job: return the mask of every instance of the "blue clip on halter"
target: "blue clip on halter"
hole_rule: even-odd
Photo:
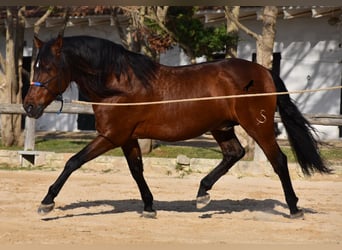
[[[40,87],[44,85],[43,84],[39,82],[31,82],[30,86],[31,85]]]
[[[64,104],[64,102],[63,97],[61,93],[59,93],[58,95],[57,93],[55,100],[56,98],[56,100],[61,102],[61,105],[60,109],[57,113],[58,116],[62,111]],[[48,90],[49,93],[53,94],[45,85],[44,83],[38,82],[31,82],[30,84],[31,86],[44,87]]]

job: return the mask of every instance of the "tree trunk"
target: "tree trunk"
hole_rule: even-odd
[[[6,12],[7,16],[6,19],[7,23],[6,30],[6,49],[5,72],[2,85],[0,99],[0,103],[21,103],[22,99],[21,94],[22,85],[21,80],[22,55],[24,36],[24,21],[21,17],[21,13],[22,9],[18,12],[18,16],[17,20],[14,20],[13,13],[11,8],[7,8]],[[21,145],[23,143],[22,139],[21,120],[21,115],[1,115],[1,130],[2,144],[5,146]]]
[[[5,72],[5,83],[3,87],[3,92],[1,96],[3,103],[12,103],[12,96],[11,89],[12,83],[15,79],[14,64],[14,41],[13,34],[14,26],[13,14],[9,7],[7,10],[7,15],[6,22],[7,20],[6,39],[6,43]],[[12,123],[12,115],[1,115],[1,130],[2,144],[5,146],[12,146],[14,143],[14,139]]]
[[[23,53],[24,43],[25,21],[23,17],[22,12],[27,8],[23,7],[18,11],[18,17],[16,26],[15,45],[15,60],[16,78],[15,85],[12,86],[12,103],[22,103],[22,83],[23,85],[22,79]],[[22,119],[22,115],[13,115],[13,131],[15,138],[14,144],[19,146],[23,146],[23,136],[21,125]]]
[[[10,8],[7,8],[7,15],[6,22],[7,20],[6,39],[6,49],[5,72],[5,79],[3,87],[2,86],[1,101],[3,103],[12,103],[12,85],[15,85],[16,78],[15,69],[15,52],[14,45],[15,47],[14,36],[14,25],[13,14]],[[13,131],[13,115],[1,115],[1,130],[2,144],[5,146],[12,146],[15,141],[15,137]]]
[[[240,6],[228,7],[226,5],[225,10],[226,15],[227,31],[228,35],[229,33],[233,35],[238,36],[238,27],[235,22],[231,21],[229,17],[231,15],[236,19],[238,19],[239,18]],[[234,44],[227,44],[226,53],[226,58],[236,58],[237,56],[237,43],[232,43]]]
[[[278,12],[278,8],[275,6],[265,6],[263,12],[263,23],[262,36],[258,39],[257,40],[257,62],[262,65],[269,69],[273,68],[272,67],[273,55],[273,50],[276,32],[276,20]]]

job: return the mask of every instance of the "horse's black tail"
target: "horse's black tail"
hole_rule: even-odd
[[[314,172],[327,173],[331,173],[332,170],[328,167],[326,165],[322,158],[321,158],[317,143],[312,133],[314,129],[301,113],[296,106],[291,100],[289,95],[288,94],[284,95],[277,95],[277,104],[281,118],[283,124],[287,132],[289,140],[298,162],[300,165],[304,174],[309,175]],[[287,92],[287,90],[284,83],[278,75],[271,73],[276,86],[277,92]]]

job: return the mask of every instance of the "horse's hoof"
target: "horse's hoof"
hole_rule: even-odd
[[[55,203],[50,203],[52,204],[41,204],[38,209],[38,211],[37,211],[39,215],[43,215],[47,214],[53,210],[55,205]]]
[[[301,208],[300,210],[297,210],[299,211],[293,214],[290,214],[290,218],[293,219],[303,219],[304,217],[304,212]]]
[[[208,205],[210,202],[210,196],[211,195],[207,194],[206,195],[198,197],[197,196],[196,205],[197,209],[201,209]]]
[[[141,217],[151,219],[155,219],[157,215],[157,212],[155,211],[143,211]]]

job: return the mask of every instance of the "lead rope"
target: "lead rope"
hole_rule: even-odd
[[[64,106],[63,94],[61,89],[62,87],[61,88],[60,75],[57,79],[58,82],[59,94],[57,95],[55,100],[58,101],[62,102],[61,103],[61,105],[59,111],[58,110],[57,115],[61,114],[62,110]]]
[[[282,92],[261,93],[253,94],[230,95],[226,96],[201,97],[197,98],[179,99],[167,100],[147,102],[120,103],[113,103],[91,102],[75,100],[72,100],[72,103],[87,105],[91,105],[114,106],[130,106],[149,105],[166,104],[175,103],[190,102],[197,101],[216,100],[225,99],[240,98],[257,97],[266,96],[295,94],[306,93],[310,93],[322,91],[329,91],[333,90],[342,89],[342,86],[336,86],[332,87],[329,87],[317,89],[305,90],[301,90]]]
[[[64,106],[64,103],[63,96],[64,95],[61,94],[57,95],[57,96],[55,100],[58,101],[62,102],[61,103],[60,109],[59,110],[56,114],[58,115],[61,114],[62,110]]]

